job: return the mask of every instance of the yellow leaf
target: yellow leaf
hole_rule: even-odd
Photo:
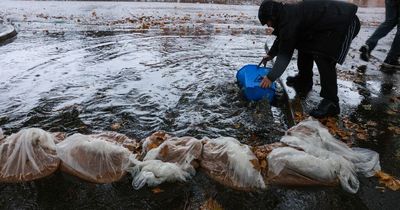
[[[396,191],[400,189],[400,180],[399,180],[392,176],[382,171],[380,171],[376,173],[375,176],[378,177],[380,183],[385,185],[388,188],[394,191]]]
[[[153,187],[152,192],[155,194],[157,194],[163,192],[165,191],[163,190],[158,187],[154,188]]]
[[[111,125],[111,129],[114,130],[118,130],[122,127],[120,123],[115,123]]]
[[[356,135],[358,139],[363,140],[367,140],[367,136],[365,134],[361,133],[357,133],[357,135]]]
[[[200,210],[223,210],[222,206],[216,201],[214,199],[210,198],[204,203],[204,204],[200,206]]]
[[[254,169],[256,169],[258,171],[262,170],[261,169],[260,163],[259,163],[258,159],[253,159],[249,161],[252,163]]]

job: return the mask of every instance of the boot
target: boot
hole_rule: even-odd
[[[338,115],[340,113],[340,109],[339,104],[331,101],[327,99],[323,99],[318,106],[318,107],[313,109],[310,113],[310,115],[316,118],[320,118],[334,116]]]
[[[394,60],[386,59],[385,60],[382,64],[382,71],[384,71],[384,69],[399,70],[400,70],[400,64],[398,60]]]
[[[360,53],[361,51],[360,58],[363,60],[368,62],[371,56],[371,54],[369,53],[371,53],[368,45],[364,45],[359,49]]]
[[[305,97],[311,91],[313,83],[311,79],[311,81],[307,81],[298,75],[294,76],[291,76],[287,77],[287,79],[286,84],[289,86],[294,88],[298,96],[299,95],[301,97]]]

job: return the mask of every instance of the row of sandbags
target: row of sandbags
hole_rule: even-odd
[[[122,134],[111,132],[89,135],[76,134],[66,137],[61,133],[50,133],[36,128],[24,129],[15,134],[4,137],[0,129],[0,182],[17,182],[34,180],[50,175],[58,169],[87,181],[97,183],[108,183],[117,181],[129,172],[133,178],[133,188],[138,189],[146,185],[155,186],[163,182],[186,181],[199,170],[203,171],[210,177],[223,185],[242,190],[263,189],[268,184],[273,184],[303,186],[318,185],[334,186],[340,184],[346,191],[354,193],[358,190],[359,184],[357,177],[357,172],[367,176],[372,176],[376,171],[380,170],[378,153],[369,150],[358,148],[350,148],[345,144],[337,140],[317,121],[310,118],[289,129],[279,142],[267,145],[252,147],[242,144],[238,140],[228,137],[198,139],[191,137],[173,137],[163,132],[157,132],[139,142],[129,138]]]
[[[30,181],[48,176],[60,168],[64,172],[74,175],[91,182],[100,183],[107,183],[116,181],[126,174],[126,170],[130,163],[129,158],[133,150],[138,146],[137,142],[121,134],[110,132],[92,135],[75,134],[65,138],[65,133],[50,133],[38,128],[30,128],[22,130],[15,134],[5,137],[0,134],[0,182],[17,182]]]

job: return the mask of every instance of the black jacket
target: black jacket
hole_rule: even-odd
[[[354,19],[357,11],[357,6],[353,4],[349,3],[331,0],[305,0],[301,2],[293,4],[285,4],[280,8],[279,15],[275,24],[275,29],[273,34],[277,36],[275,41],[268,54],[272,56],[277,56],[277,62],[273,69],[268,76],[271,81],[276,80],[283,72],[286,68],[293,54],[294,49],[315,54],[320,54],[331,58],[336,61],[339,56],[350,25]]]

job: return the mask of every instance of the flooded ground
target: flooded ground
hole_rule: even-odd
[[[262,55],[265,40],[272,42],[274,37],[266,37],[265,32],[256,19],[258,8],[254,6],[108,2],[2,2],[0,4],[0,17],[4,22],[14,24],[20,34],[13,41],[0,47],[0,126],[8,134],[26,127],[39,127],[52,131],[91,133],[112,129],[137,139],[143,138],[158,130],[164,130],[179,136],[188,135],[198,137],[232,136],[249,145],[258,145],[278,141],[287,127],[287,121],[282,104],[270,108],[267,102],[249,103],[244,100],[235,82],[235,73],[243,64],[258,63]],[[160,185],[161,192],[148,188],[136,191],[132,188],[128,177],[120,182],[106,185],[93,185],[59,173],[45,179],[21,184],[0,184],[0,209],[197,209],[209,199],[213,199],[225,209],[366,209],[365,201],[360,196],[346,193],[340,189],[289,189],[272,187],[262,192],[245,193],[228,189],[215,183],[200,172],[189,183]],[[364,25],[374,24],[378,17],[382,18],[383,9],[373,9],[364,15]],[[363,34],[371,32],[370,27]],[[357,98],[350,101],[357,103]]]

